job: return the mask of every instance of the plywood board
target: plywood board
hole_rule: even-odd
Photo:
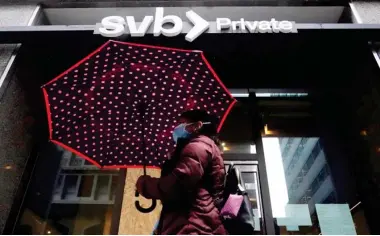
[[[152,234],[153,228],[158,220],[162,207],[160,202],[157,202],[155,207],[149,212],[143,213],[144,209],[148,209],[147,211],[149,211],[154,201],[146,199],[141,196],[136,197],[136,191],[135,185],[138,178],[140,176],[143,174],[143,169],[128,169],[125,184],[123,201],[120,219],[119,230],[119,235],[148,235]],[[160,170],[154,169],[147,169],[147,174],[154,177],[160,177]],[[142,208],[142,209],[138,210],[136,204]]]

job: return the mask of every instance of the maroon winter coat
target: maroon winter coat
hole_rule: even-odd
[[[216,145],[213,140],[205,136],[200,136],[193,139],[184,147],[179,156],[178,160],[170,173],[160,178],[154,178],[147,176],[140,179],[140,183],[143,188],[142,195],[149,199],[157,199],[161,200],[163,207],[159,224],[157,230],[157,234],[183,234],[210,235],[214,234],[221,235],[227,233],[220,219],[219,211],[215,205],[216,201],[222,198],[225,175],[224,165],[220,150]]]

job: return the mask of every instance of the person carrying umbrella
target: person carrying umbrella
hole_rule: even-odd
[[[213,117],[203,110],[190,110],[181,114],[180,119],[180,123],[173,131],[173,138],[176,143],[176,147],[174,151],[162,167],[161,178],[156,178],[146,175],[140,176],[136,184],[137,191],[143,196],[148,199],[154,199],[161,200],[163,207],[158,225],[155,231],[156,234],[186,234],[209,235],[221,235],[228,234],[222,223],[219,210],[223,195],[225,172],[221,151],[218,146],[217,133],[218,123],[217,118]]]

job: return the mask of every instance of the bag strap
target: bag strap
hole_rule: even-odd
[[[244,186],[242,186],[242,182],[243,182],[241,178],[242,178],[240,170],[236,167],[234,167],[235,174],[237,178],[237,182],[238,180],[237,184],[238,189],[241,193],[245,193],[246,191]]]

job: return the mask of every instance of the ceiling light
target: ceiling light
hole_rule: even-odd
[[[270,135],[274,134],[273,131],[269,130],[267,123],[264,127],[264,134],[266,135]]]
[[[229,151],[231,149],[227,147],[228,146],[223,146],[223,151]]]
[[[249,97],[249,93],[232,93],[230,94],[234,97]]]

